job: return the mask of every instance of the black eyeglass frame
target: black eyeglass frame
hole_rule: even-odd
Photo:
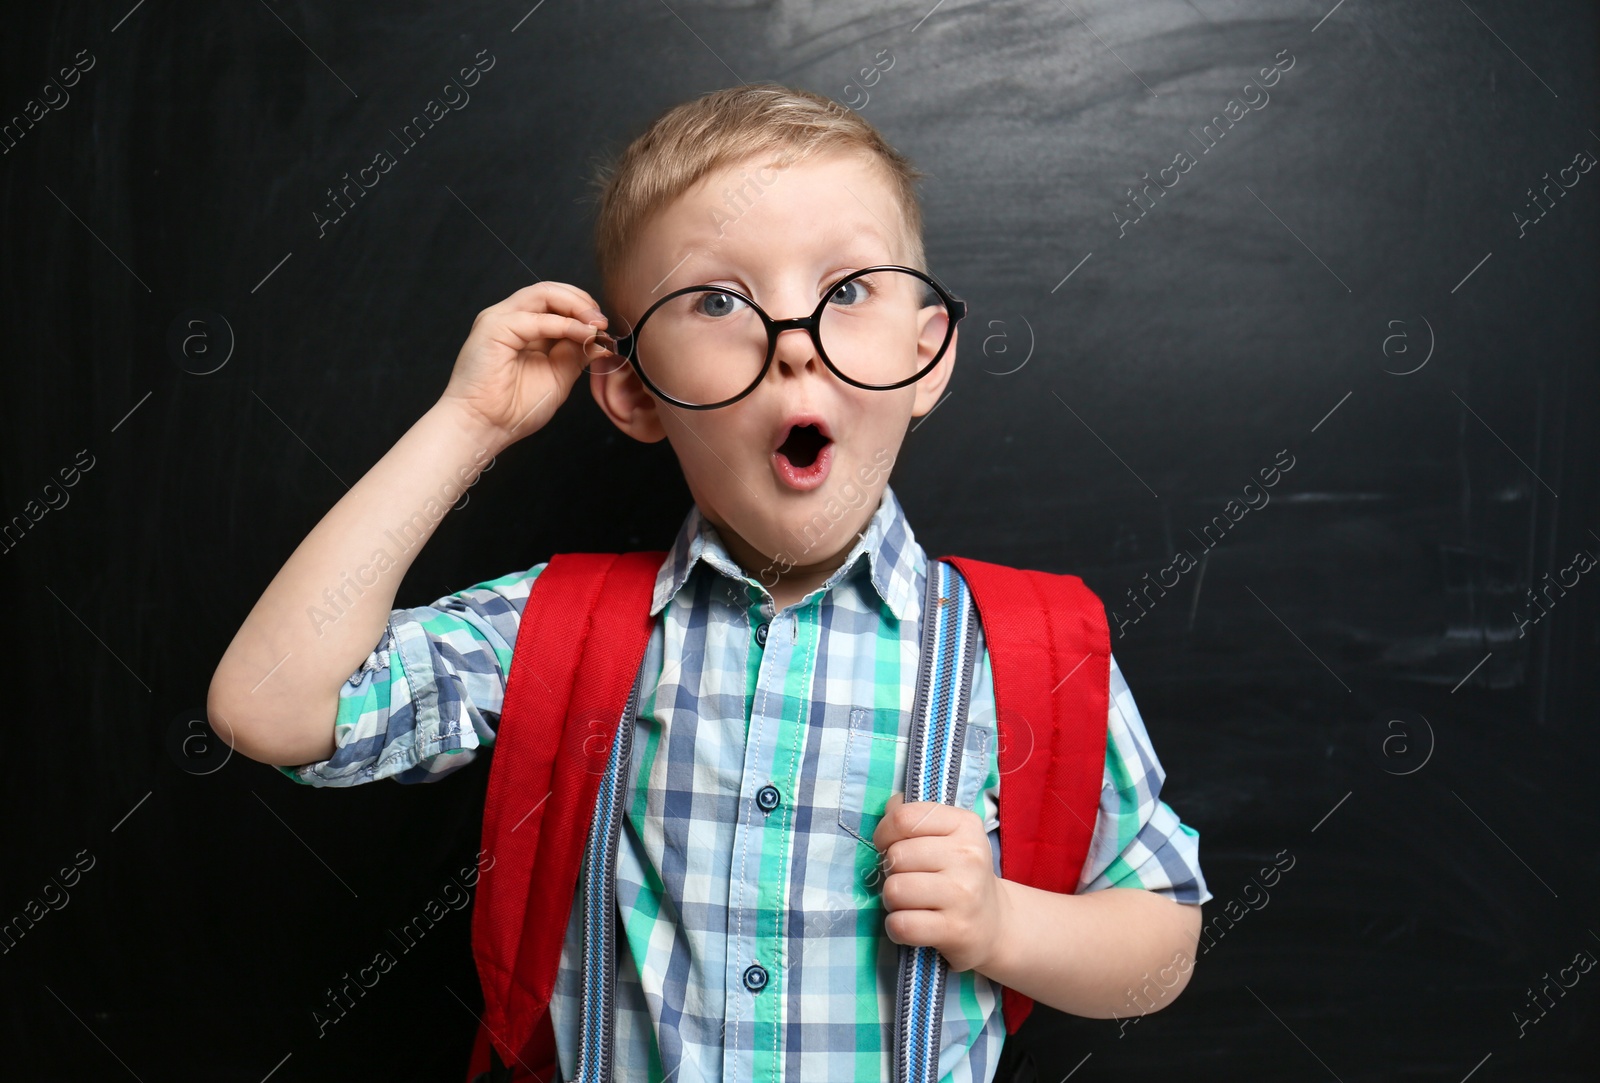
[[[953,296],[932,276],[913,268],[897,265],[875,265],[852,272],[829,285],[815,309],[809,316],[778,320],[771,318],[757,302],[740,291],[729,287],[704,284],[683,287],[660,298],[646,310],[631,333],[616,340],[615,352],[626,360],[649,390],[667,402],[684,409],[707,410],[731,405],[753,392],[766,376],[775,355],[778,334],[789,329],[802,329],[808,332],[819,356],[830,371],[846,383],[867,390],[892,390],[914,383],[932,370],[942,358],[955,334],[959,321],[967,315],[967,303]],[[762,321],[767,331],[768,347],[762,367],[749,386],[735,396],[713,404],[690,404],[677,399],[658,388],[644,372],[636,356],[637,337],[651,315],[662,305],[674,298],[692,292],[716,292],[735,297],[749,305]],[[932,288],[948,312],[949,320],[944,340],[931,361],[913,376],[889,385],[870,384],[853,379],[840,370],[828,356],[820,339],[820,320],[834,292],[856,278],[880,271],[895,271],[908,273],[922,280]]]

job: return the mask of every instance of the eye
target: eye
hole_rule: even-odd
[[[832,291],[829,298],[830,303],[847,307],[857,305],[867,299],[871,291],[871,284],[868,278],[864,277],[850,280],[841,284]]]
[[[745,306],[743,301],[732,294],[718,291],[708,291],[698,295],[699,299],[695,307],[698,314],[716,318],[725,317]]]

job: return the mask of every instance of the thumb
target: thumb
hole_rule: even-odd
[[[581,347],[583,368],[593,374],[608,375],[627,364],[626,360],[615,351],[616,342],[603,328],[593,327]]]
[[[899,805],[904,803],[904,798],[902,793],[895,791],[890,796],[886,803],[885,810],[873,834],[873,846],[881,852],[901,836],[894,830],[892,817],[894,812]]]

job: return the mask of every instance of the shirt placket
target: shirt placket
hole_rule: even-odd
[[[782,1028],[788,952],[783,933],[794,842],[792,805],[800,762],[795,750],[803,748],[813,653],[805,647],[814,633],[813,614],[819,600],[776,616],[770,595],[748,581],[744,587],[749,633],[748,689],[750,702],[739,808],[730,873],[725,1017],[729,1033],[724,1048],[725,1083],[753,1083],[780,1079],[784,1054]]]

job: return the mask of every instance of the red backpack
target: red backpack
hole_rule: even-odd
[[[492,756],[482,839],[491,862],[480,875],[472,923],[473,949],[486,1001],[467,1076],[470,1083],[510,1064],[510,1078],[551,1083],[559,1071],[549,1007],[585,847],[613,735],[624,716],[655,620],[649,613],[655,582],[665,551],[556,554],[537,578],[523,613]],[[947,556],[972,595],[989,649],[997,717],[999,771],[1005,778],[999,807],[1002,876],[1056,893],[1073,893],[1090,846],[1103,777],[1109,689],[1109,633],[1103,605],[1079,578]],[[1031,1011],[1032,998],[1002,986],[1002,1008],[1008,1034],[1015,1032]]]

